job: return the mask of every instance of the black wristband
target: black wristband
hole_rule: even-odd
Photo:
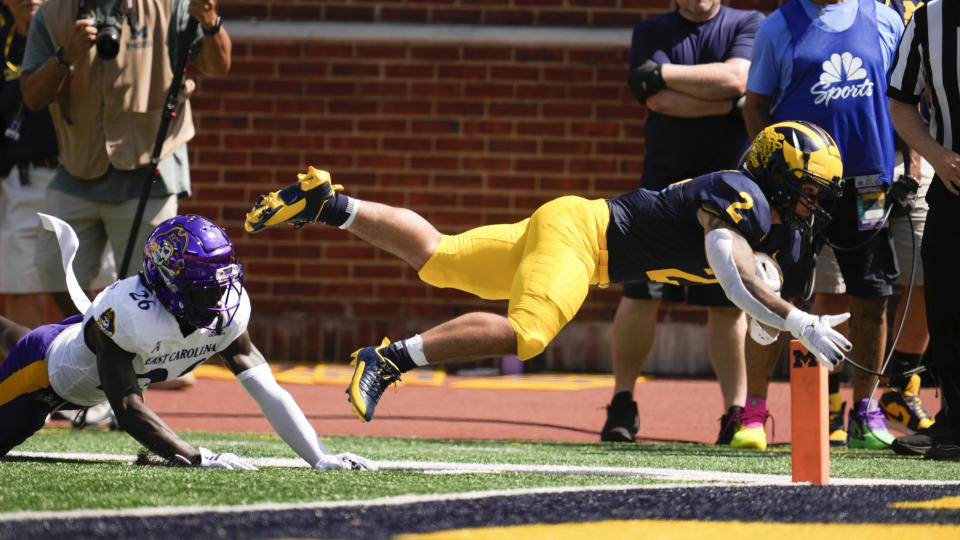
[[[643,59],[631,73],[628,78],[628,85],[631,91],[639,102],[644,105],[647,98],[665,88],[666,84],[662,76],[661,65],[652,60],[648,59]]]
[[[72,65],[64,60],[62,55],[63,55],[64,50],[63,46],[60,46],[56,49],[54,57],[57,63],[62,67],[68,70],[72,70]]]
[[[210,30],[202,29],[204,36],[212,36],[217,34],[221,29],[222,17],[218,16],[214,25]]]

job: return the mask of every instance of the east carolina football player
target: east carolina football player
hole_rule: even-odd
[[[340,193],[342,186],[332,184],[328,173],[310,167],[293,185],[260,198],[246,218],[245,229],[252,233],[284,222],[297,226],[318,221],[343,228],[373,245],[398,256],[419,271],[420,279],[433,286],[458,288],[486,299],[509,299],[507,317],[485,312],[468,313],[402,341],[363,348],[353,354],[356,368],[347,392],[355,413],[369,422],[384,388],[413,367],[479,357],[514,355],[526,360],[539,354],[579,309],[591,285],[644,280],[678,284],[719,283],[733,303],[768,327],[789,331],[830,368],[838,363],[852,344],[831,327],[847,319],[849,314],[817,317],[795,308],[770,289],[756,270],[754,250],[761,245],[775,220],[808,233],[830,218],[819,202],[839,194],[843,163],[834,140],[822,129],[808,122],[785,122],[769,126],[752,141],[743,170],[720,171],[679,182],[658,192],[638,189],[609,200],[564,196],[542,205],[531,217],[518,223],[482,226],[457,235],[442,235],[429,222],[410,210],[352,198]]]
[[[32,331],[0,316],[0,352],[6,356],[0,368],[0,457],[40,429],[51,410],[84,408],[109,400],[121,428],[151,451],[173,463],[211,468],[252,469],[256,468],[233,453],[215,453],[205,448],[196,448],[176,435],[144,402],[141,390],[152,383],[173,379],[190,372],[213,355],[219,355],[286,443],[312,467],[324,469],[373,469],[374,463],[350,453],[330,455],[290,394],[277,384],[265,359],[252,342],[246,329],[252,313],[248,296],[242,285],[243,272],[225,231],[204,217],[189,215],[171,218],[156,228],[145,244],[142,268],[139,274],[113,283],[96,297],[91,306],[85,296],[77,303],[83,313]],[[62,236],[74,233],[65,223],[59,221]],[[68,269],[73,252],[64,257]]]

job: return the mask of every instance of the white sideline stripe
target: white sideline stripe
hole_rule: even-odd
[[[794,485],[790,475],[784,475],[688,470],[667,468],[517,464],[468,464],[452,462],[410,461],[394,461],[384,460],[375,462],[381,470],[406,470],[437,474],[464,473],[494,473],[511,472],[518,473],[632,477],[679,482],[718,482],[727,485]],[[8,456],[61,460],[94,461],[112,461],[132,464],[137,458],[133,455],[109,454],[11,451]],[[865,478],[841,478],[835,477],[830,479],[830,485],[859,486],[901,485],[934,486],[945,486],[960,485],[960,481]],[[259,467],[294,468],[308,468],[307,463],[298,458],[246,458],[249,462]],[[689,484],[677,484],[685,487]]]
[[[566,474],[575,475],[633,477],[659,480],[744,483],[757,484],[790,484],[791,480],[789,476],[781,475],[684,470],[664,468],[634,467],[545,465],[527,464],[483,464],[446,462],[394,461],[375,461],[381,470],[406,470],[437,474],[454,473],[500,473],[505,472],[543,474]],[[135,455],[11,451],[8,455],[13,456],[60,460],[95,461],[110,461],[132,463],[137,459]],[[307,468],[307,463],[298,458],[244,458],[257,467]]]

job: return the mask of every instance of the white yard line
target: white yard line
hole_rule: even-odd
[[[380,469],[420,471],[429,474],[501,473],[505,472],[535,474],[565,474],[574,475],[630,477],[677,482],[716,482],[734,485],[789,485],[793,483],[789,475],[781,475],[699,470],[688,470],[667,468],[521,464],[487,464],[421,461],[385,461],[376,461]],[[83,453],[44,452],[11,451],[8,456],[60,460],[91,461],[109,461],[125,463],[132,463],[137,459],[135,455]],[[960,485],[960,481],[944,481],[872,478],[830,478],[830,484],[851,486],[904,485],[936,486],[941,485]],[[296,468],[307,468],[307,463],[298,458],[247,458],[249,462],[259,467]]]

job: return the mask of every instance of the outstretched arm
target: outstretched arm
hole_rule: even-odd
[[[790,332],[828,368],[833,368],[844,358],[843,351],[850,351],[853,345],[841,334],[831,328],[849,318],[849,314],[816,316],[798,309],[784,300],[769,287],[757,272],[752,249],[744,237],[737,231],[731,228],[721,219],[707,212],[701,212],[700,219],[705,231],[705,248],[709,264],[728,298],[738,307],[763,324]]]
[[[328,469],[376,469],[374,465],[366,459],[348,453],[331,455],[320,441],[306,417],[291,395],[277,383],[262,354],[253,344],[248,333],[246,331],[221,353],[224,361],[250,396],[254,399],[278,435],[303,459],[313,468]]]

